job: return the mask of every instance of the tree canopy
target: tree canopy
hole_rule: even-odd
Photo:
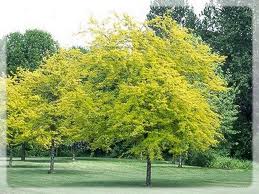
[[[32,70],[36,69],[42,62],[43,58],[51,55],[57,51],[58,45],[56,41],[52,37],[49,33],[41,30],[34,29],[32,30],[28,30],[23,34],[19,32],[14,32],[7,35],[6,49],[7,61],[7,74],[14,74],[18,67],[26,68]]]

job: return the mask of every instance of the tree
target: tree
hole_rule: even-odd
[[[203,20],[200,27],[199,33],[203,40],[209,43],[214,49],[216,51],[223,55],[227,56],[226,65],[222,68],[224,76],[226,77],[229,87],[235,88],[235,98],[234,103],[238,105],[238,112],[236,121],[234,123],[234,127],[235,133],[231,135],[228,135],[227,140],[229,144],[230,155],[238,158],[247,159],[252,159],[252,31],[253,33],[252,24],[252,10],[247,7],[235,7],[221,6],[220,1],[216,4],[212,6],[208,6],[204,9],[203,16]]]
[[[53,40],[52,35],[47,32],[35,29],[33,30],[27,30],[24,35],[24,42],[26,50],[25,55],[25,56],[27,60],[27,68],[31,69],[35,69],[41,64],[43,59],[48,56],[53,54],[58,51],[58,46],[57,42]]]
[[[22,34],[18,32],[13,32],[15,33],[10,33],[7,37],[6,49],[7,61],[6,60],[7,66],[7,71],[9,75],[11,72],[15,72],[17,67],[20,66],[26,66],[27,62],[25,55],[26,50],[25,52],[24,38]]]
[[[23,35],[19,32],[10,33],[7,37],[6,49],[7,59],[7,71],[8,75],[14,75],[18,67],[19,68],[26,68],[30,70],[36,69],[42,62],[42,60],[48,56],[50,56],[56,52],[58,48],[57,42],[53,40],[52,36],[48,33],[40,30],[35,29],[33,30],[27,30]],[[25,150],[27,145],[26,141],[21,144],[21,160],[25,161]]]
[[[36,69],[42,62],[44,58],[56,52],[58,48],[57,42],[53,40],[52,36],[48,33],[40,30],[35,29],[33,30],[28,30],[23,34],[19,32],[14,32],[7,35],[6,51],[7,59],[7,74],[15,74],[17,67],[26,68],[32,70]]]
[[[7,129],[6,134],[7,140],[7,144],[9,148],[9,167],[12,167],[12,156],[13,158],[12,152],[14,147],[20,145],[24,142],[29,142],[33,140],[36,134],[32,130],[34,126],[32,121],[38,118],[38,110],[34,109],[29,109],[29,107],[33,107],[35,105],[34,100],[35,100],[34,96],[31,96],[25,93],[26,89],[26,85],[19,84],[18,80],[20,79],[15,76],[7,79],[7,101],[5,101],[7,105]],[[2,79],[3,82],[6,79]]]
[[[116,17],[115,23],[104,22],[100,24],[93,21],[95,25],[92,29],[95,38],[86,57],[88,63],[86,67],[89,71],[87,78],[88,85],[92,85],[98,99],[102,99],[102,107],[107,107],[105,118],[105,127],[99,132],[94,144],[98,146],[109,146],[120,139],[132,143],[130,152],[138,156],[145,156],[147,162],[146,185],[151,187],[151,161],[156,158],[161,159],[163,150],[170,148],[174,152],[184,151],[189,148],[201,150],[205,150],[209,147],[216,144],[220,135],[219,129],[220,121],[217,114],[208,101],[208,97],[219,91],[225,90],[224,82],[215,72],[219,64],[223,62],[224,58],[212,52],[210,48],[199,39],[189,33],[187,29],[180,26],[168,16],[158,17],[143,25],[136,23],[128,16]],[[154,26],[164,33],[158,37],[148,25]]]
[[[76,91],[78,87],[81,69],[79,68],[81,52],[77,50],[65,51],[61,50],[59,53],[55,54],[46,61],[44,65],[34,71],[22,70],[17,72],[17,76],[10,78],[12,84],[8,84],[9,91],[14,91],[14,85],[21,89],[16,94],[10,93],[8,98],[13,100],[14,104],[18,104],[16,107],[22,110],[22,112],[18,111],[19,115],[17,117],[18,119],[22,119],[26,116],[26,122],[21,122],[23,126],[30,130],[30,134],[33,134],[34,142],[49,149],[50,149],[50,166],[49,173],[54,173],[54,160],[56,147],[66,139],[72,136],[73,130],[66,128],[66,122],[65,113],[62,111],[66,105],[64,102],[67,98],[67,94],[72,91]],[[13,117],[9,117],[9,128],[8,133],[12,133],[14,128],[15,130],[22,127],[18,126],[17,119],[10,119]],[[17,111],[11,106],[7,108],[9,112],[13,112]],[[26,107],[21,107],[19,104],[26,104]],[[21,97],[25,97],[22,99],[16,98],[17,95]]]
[[[16,86],[10,88],[12,88],[13,89],[8,89],[7,95],[11,95],[13,97],[8,99],[7,110],[8,110],[7,115],[7,127],[8,125],[7,133],[6,138],[7,136],[7,144],[9,148],[9,167],[12,167],[13,153],[13,147],[20,144],[21,142],[21,136],[22,132],[24,129],[24,116],[21,112],[20,108],[24,108],[23,104],[22,97],[19,93]],[[18,97],[18,101],[16,101],[16,97]],[[9,85],[11,84],[13,83],[9,83]]]

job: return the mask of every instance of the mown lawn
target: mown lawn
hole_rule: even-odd
[[[26,158],[28,159],[24,162],[15,159],[13,168],[8,168],[7,175],[7,179],[9,186],[14,187],[67,187],[80,186],[87,187],[91,186],[104,187],[144,187],[146,166],[145,161],[118,159],[92,158],[79,158],[75,161],[73,161],[69,158],[56,158],[55,169],[56,169],[55,174],[47,174],[48,166],[49,168],[48,158]],[[190,167],[178,168],[169,162],[158,161],[160,162],[154,162],[152,166],[152,187],[190,187],[213,186],[242,187],[246,187],[250,185],[252,180],[252,170],[228,170]]]

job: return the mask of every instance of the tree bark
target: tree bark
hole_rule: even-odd
[[[147,155],[147,159],[146,157],[147,161],[146,176],[146,185],[147,187],[151,187],[151,160],[149,155]]]
[[[55,150],[55,157],[58,157],[59,152],[59,148],[58,146]]]
[[[13,149],[11,145],[9,148],[9,165],[8,165],[10,169],[12,167],[13,157]]]
[[[178,167],[181,168],[182,168],[182,155],[180,155],[179,158],[179,162]]]
[[[55,143],[53,138],[51,142],[50,155],[50,168],[48,172],[50,174],[54,172],[54,166],[55,152]]]
[[[71,146],[72,158],[73,161],[75,161],[75,146],[74,142]]]
[[[26,144],[24,141],[21,146],[21,161],[25,161],[26,155]]]
[[[141,151],[140,158],[142,161],[143,159],[143,155]]]

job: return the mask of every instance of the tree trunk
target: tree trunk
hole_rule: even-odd
[[[54,139],[52,139],[50,151],[50,168],[48,172],[50,174],[54,172],[54,165],[55,151],[55,144]]]
[[[172,161],[172,164],[175,164],[175,156],[173,156],[172,159],[171,163]]]
[[[26,149],[25,149],[26,147],[26,143],[24,141],[21,146],[21,161],[25,161],[26,155]]]
[[[75,161],[75,146],[74,142],[71,146],[72,158],[73,161]]]
[[[58,157],[59,149],[59,148],[58,146],[55,150],[55,156]]]
[[[13,149],[11,145],[9,148],[9,165],[8,165],[10,169],[12,167],[13,157]]]
[[[181,168],[182,168],[182,155],[180,155],[179,158],[179,162],[178,167]]]
[[[147,187],[151,187],[151,162],[150,157],[151,156],[147,155],[147,162],[146,177],[146,185]]]

